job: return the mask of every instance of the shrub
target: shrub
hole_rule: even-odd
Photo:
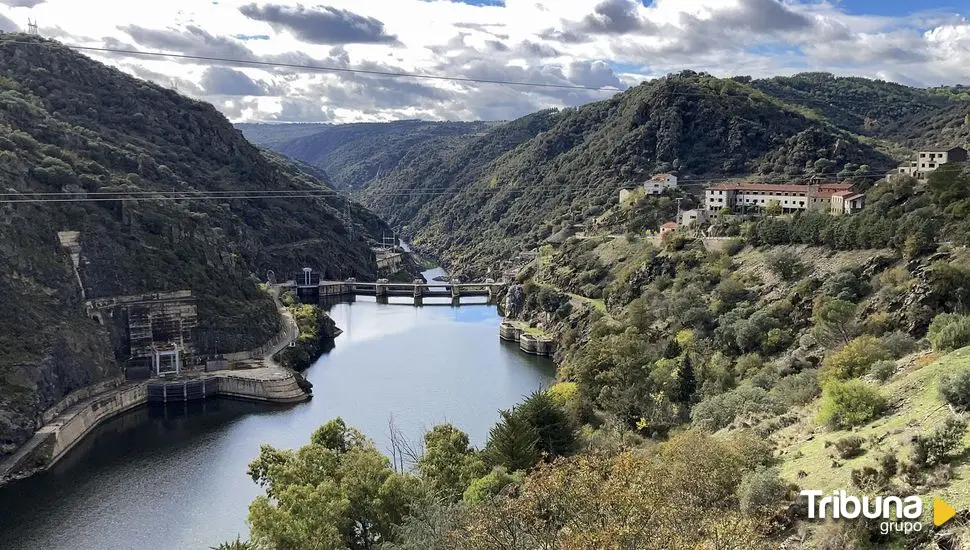
[[[940,381],[940,393],[944,400],[955,407],[963,409],[970,409],[970,368],[966,368],[951,374],[945,374]]]
[[[756,518],[764,518],[773,514],[788,494],[788,487],[781,479],[777,470],[773,468],[761,468],[744,476],[738,490],[738,499],[741,512],[746,515]]]
[[[819,375],[823,381],[835,379],[844,380],[865,375],[871,365],[880,360],[887,360],[891,358],[889,352],[879,339],[871,336],[862,336],[851,341],[840,350],[828,356],[823,362]]]
[[[751,353],[741,356],[738,360],[735,366],[735,370],[738,375],[742,377],[754,372],[760,371],[763,366],[762,358],[756,353]]]
[[[947,313],[943,313],[936,316],[930,325],[927,336],[935,349],[941,351],[950,351],[970,345],[970,317]]]
[[[862,437],[853,435],[837,440],[834,445],[839,458],[845,459],[849,459],[861,456],[865,452],[862,447],[864,440]]]
[[[713,431],[721,429],[728,426],[738,418],[752,415],[779,414],[784,411],[785,406],[777,401],[764,389],[750,386],[742,386],[733,390],[704,400],[694,406],[691,415],[692,422],[697,425]]]
[[[899,358],[914,352],[919,348],[918,342],[906,333],[900,331],[896,331],[883,335],[880,339],[881,342],[893,358]]]
[[[492,469],[490,473],[471,482],[471,483],[463,495],[463,502],[470,504],[476,504],[484,502],[498,495],[509,485],[522,483],[524,476],[521,471],[510,474],[504,467],[499,466]]]
[[[769,270],[784,281],[792,281],[798,278],[800,274],[804,271],[804,266],[792,252],[782,250],[764,255],[765,263]]]
[[[874,378],[880,382],[883,383],[890,379],[897,370],[896,362],[893,360],[883,360],[875,362],[870,368],[870,371]]]
[[[740,252],[744,246],[744,242],[740,239],[735,238],[725,241],[723,250],[730,256],[733,256]]]
[[[899,470],[899,463],[895,454],[891,452],[882,455],[879,459],[879,467],[884,479],[889,480],[896,475]]]
[[[882,475],[876,468],[870,466],[866,466],[860,469],[852,469],[850,476],[852,485],[857,488],[865,492],[874,492],[880,490],[884,485],[884,479]]]
[[[822,392],[818,382],[816,370],[808,370],[797,374],[785,377],[779,380],[771,391],[772,395],[781,402],[789,406],[796,406],[803,405],[812,401]]]
[[[819,419],[823,423],[842,428],[850,427],[865,424],[877,417],[884,410],[886,402],[880,393],[869,385],[860,380],[839,381],[834,379],[823,386],[822,404]]]
[[[927,436],[920,435],[914,439],[911,457],[913,464],[920,468],[925,468],[945,463],[963,451],[962,441],[967,430],[968,425],[965,420],[951,416],[947,418],[943,425],[939,427],[931,434]]]

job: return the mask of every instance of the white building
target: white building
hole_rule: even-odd
[[[899,166],[892,174],[903,174],[911,176],[919,180],[925,180],[929,174],[941,165],[952,162],[967,162],[968,158],[968,151],[960,146],[947,149],[930,149],[919,151],[916,160],[905,163]]]
[[[833,194],[831,198],[830,213],[833,215],[853,214],[860,211],[864,208],[865,200],[865,195],[851,191],[841,191]]]
[[[681,212],[679,222],[682,227],[689,227],[698,224],[706,223],[709,219],[710,215],[709,211],[705,209],[694,209]]]
[[[730,183],[724,183],[709,187],[705,192],[705,208],[710,214],[726,209],[733,213],[743,213],[754,214],[760,212],[774,202],[778,203],[784,214],[807,210],[831,211],[833,194],[851,190],[852,184],[830,183],[810,184]]]
[[[677,177],[668,173],[664,173],[662,174],[658,174],[643,183],[643,188],[646,194],[651,195],[658,195],[669,189],[676,189],[678,186],[677,181]]]

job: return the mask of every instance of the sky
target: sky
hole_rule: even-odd
[[[214,104],[233,122],[351,122],[407,119],[450,120],[508,120],[545,108],[560,108],[600,100],[644,81],[688,69],[720,76],[765,77],[811,71],[884,79],[914,86],[970,84],[970,0],[309,0],[303,3],[285,0],[0,0],[0,31],[24,30],[29,18],[37,21],[41,35],[72,45],[346,69],[605,88],[597,91],[388,77],[339,72],[91,52],[85,54],[140,77]]]

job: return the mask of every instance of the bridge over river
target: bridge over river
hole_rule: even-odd
[[[332,281],[320,280],[318,275],[306,270],[304,276],[295,281],[290,281],[277,285],[283,288],[295,289],[300,298],[374,296],[380,302],[385,302],[390,297],[409,297],[414,299],[415,304],[421,304],[424,297],[450,298],[454,304],[459,304],[462,297],[487,297],[489,303],[493,303],[506,284],[487,279],[483,282],[464,283],[460,282],[428,282],[418,279],[410,283],[392,282],[386,279],[379,279],[373,282],[363,282],[352,279],[341,281]]]

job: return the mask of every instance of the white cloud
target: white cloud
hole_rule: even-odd
[[[744,74],[764,76],[810,70],[887,78],[910,84],[932,85],[970,80],[970,27],[965,14],[919,11],[903,17],[849,15],[833,0],[656,0],[647,6],[638,0],[506,0],[504,6],[475,6],[448,0],[307,0],[301,4],[291,0],[167,0],[163,2],[119,2],[113,0],[0,0],[11,7],[0,6],[0,21],[21,22],[29,12],[49,35],[68,43],[355,69],[590,86],[624,86],[685,68],[721,75]],[[404,118],[469,119],[512,118],[541,108],[571,105],[608,97],[609,93],[392,78],[239,65],[216,69],[201,63],[98,54],[97,58],[214,104],[232,119],[346,121]],[[264,36],[269,39],[245,40],[235,37]]]

